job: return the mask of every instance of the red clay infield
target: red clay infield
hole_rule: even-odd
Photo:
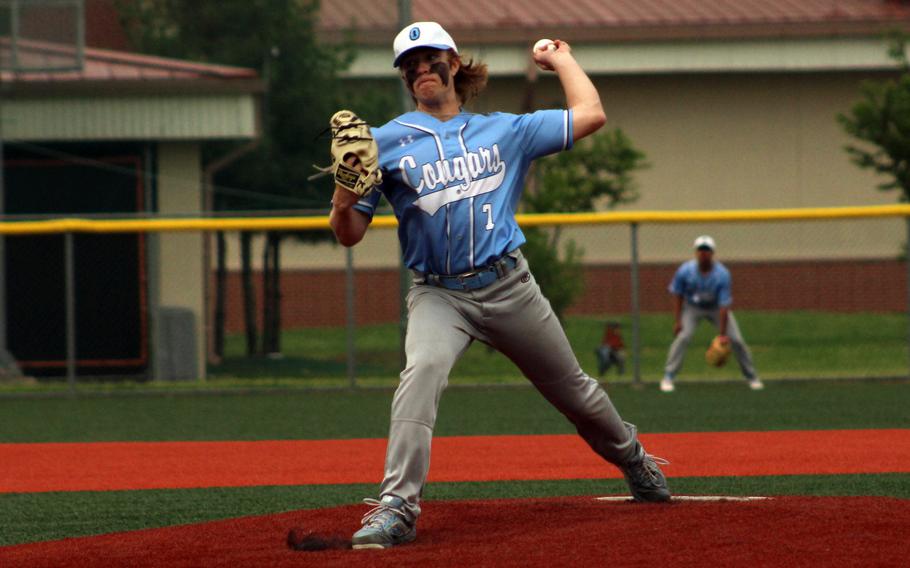
[[[367,483],[380,482],[386,442],[380,439],[312,441],[0,444],[0,493],[62,491]],[[654,434],[641,435],[648,451],[672,461],[664,470],[671,477],[687,477],[873,473],[910,473],[910,429]],[[430,481],[472,481],[619,478],[617,469],[605,465],[577,436],[565,435],[523,436],[438,437],[434,441]]]
[[[588,496],[542,500],[513,500],[470,502],[434,502],[426,504],[416,543],[385,551],[334,550],[318,552],[293,552],[284,545],[289,527],[301,528],[349,537],[366,508],[353,506],[297,512],[0,548],[0,565],[5,568],[159,566],[177,567],[294,566],[359,566],[399,568],[405,566],[485,566],[530,568],[560,566],[826,566],[905,566],[910,550],[905,530],[910,524],[910,501],[890,498],[858,497],[837,498],[784,497],[752,502],[683,502],[667,505],[643,505],[599,502]]]

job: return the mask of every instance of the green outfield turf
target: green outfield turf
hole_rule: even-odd
[[[736,312],[741,328],[753,352],[758,370],[765,378],[793,378],[903,376],[908,372],[907,316],[903,314],[841,314],[818,312],[745,312]],[[307,378],[320,384],[342,384],[346,371],[346,337],[344,328],[321,328],[287,331],[282,336],[284,359],[243,358],[243,336],[235,335],[228,337],[226,363],[211,369],[213,378],[244,377],[248,378],[279,377]],[[358,326],[356,333],[358,375],[368,384],[389,384],[395,380],[399,371],[398,324]],[[452,383],[495,383],[520,381],[521,377],[510,361],[480,344],[474,344],[452,372]],[[597,368],[594,350],[601,340],[605,320],[621,321],[627,346],[631,346],[631,324],[627,316],[605,316],[599,317],[569,317],[566,323],[567,334],[584,368],[590,373],[596,373]],[[642,374],[647,381],[661,378],[666,353],[672,338],[672,317],[668,314],[644,314],[642,318]],[[737,378],[739,370],[734,363],[723,369],[711,368],[705,364],[702,354],[716,331],[704,322],[693,341],[680,380]],[[619,378],[611,371],[610,378]]]
[[[308,439],[382,437],[387,433],[390,390],[316,392],[290,391],[221,394],[181,393],[165,396],[114,396],[0,399],[0,442]],[[643,432],[661,432],[910,427],[910,381],[839,381],[769,381],[767,390],[754,393],[741,384],[721,383],[691,384],[668,396],[652,387],[643,391],[626,384],[607,387],[624,418],[639,424]],[[322,486],[23,494],[0,494],[0,545],[231,517],[351,503],[376,492],[374,485],[332,485]],[[533,434],[569,433],[573,430],[532,388],[452,388],[443,398],[436,435]],[[855,495],[889,495],[910,498],[910,474],[724,478],[688,478],[671,480],[676,493]],[[490,498],[621,493],[626,489],[620,480],[564,480],[539,482],[432,483],[427,490],[426,499]]]
[[[352,392],[291,390],[279,392],[204,394],[177,393],[163,396],[135,395],[108,397],[0,399],[0,413],[3,417],[0,442],[61,442],[187,440],[330,439],[384,437],[387,433],[392,390],[369,389]],[[626,419],[639,424],[644,432],[663,432],[910,427],[910,384],[906,381],[838,381],[769,381],[765,391],[751,392],[744,383],[695,384],[682,386],[673,394],[658,393],[655,385],[640,390],[629,384],[606,385],[614,403]],[[500,387],[452,388],[442,397],[436,435],[535,434],[573,433],[573,427],[531,387]]]

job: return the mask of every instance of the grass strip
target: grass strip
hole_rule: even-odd
[[[0,399],[0,413],[4,418],[0,442],[53,442],[319,439],[381,438],[387,436],[391,391],[303,391],[181,395],[162,397],[135,396],[64,399]],[[643,432],[674,432],[818,429],[910,428],[910,392],[907,381],[769,381],[766,390],[753,393],[743,384],[685,384],[672,394],[659,393],[653,386],[642,391],[629,385],[609,385],[607,389],[623,418],[639,425]],[[450,389],[442,398],[436,435],[556,434],[573,432],[573,427],[532,388],[503,388]]]
[[[745,337],[753,352],[759,373],[768,378],[790,378],[899,376],[907,374],[907,315],[902,313],[840,313],[809,311],[736,311],[736,316]],[[342,327],[286,330],[282,335],[283,359],[246,358],[244,334],[233,334],[227,337],[225,363],[210,368],[213,377],[263,378],[288,377],[322,382],[327,377],[338,377],[335,384],[342,384],[346,373],[346,330]],[[385,377],[386,385],[400,373],[397,323],[358,326],[356,332],[357,374],[362,377]],[[631,321],[627,314],[567,317],[566,333],[584,369],[593,374],[597,368],[594,350],[600,343],[606,321],[617,321],[622,325],[627,343],[631,344]],[[457,364],[452,375],[452,382],[516,382],[522,379],[513,364],[504,357],[476,342]],[[641,315],[642,374],[646,379],[659,380],[672,337],[672,316],[668,313]],[[720,369],[707,366],[702,355],[716,330],[704,322],[694,336],[680,379],[718,379],[739,377],[736,364]]]
[[[736,316],[752,350],[758,371],[765,378],[792,379],[898,377],[907,376],[908,343],[906,338],[907,316],[902,313],[839,313],[810,311],[758,312],[737,310]],[[288,329],[282,332],[282,354],[278,357],[246,356],[244,334],[229,334],[223,363],[209,367],[208,382],[144,382],[113,376],[97,381],[80,378],[77,391],[89,393],[117,393],[139,390],[157,392],[226,389],[269,389],[301,386],[320,388],[344,388],[350,385],[347,373],[347,336],[345,327]],[[356,379],[361,386],[395,387],[400,372],[398,323],[358,325],[355,332]],[[457,363],[450,377],[450,384],[521,384],[525,381],[515,366],[502,355],[476,342]],[[627,315],[568,316],[565,330],[583,368],[593,374],[597,368],[594,350],[601,340],[605,321],[620,321],[630,345],[631,321]],[[672,321],[669,313],[641,315],[641,371],[646,383],[660,380],[671,337]],[[739,370],[734,363],[719,369],[706,365],[702,353],[716,332],[709,324],[701,324],[694,337],[679,380],[727,380],[739,378]],[[0,383],[0,394],[66,394],[69,388],[63,378]],[[612,381],[631,381],[630,372],[620,375],[611,370],[606,377]]]

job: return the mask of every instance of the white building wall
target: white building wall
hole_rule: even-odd
[[[621,207],[625,210],[698,210],[870,205],[897,202],[897,194],[877,191],[876,187],[883,179],[853,165],[843,147],[852,141],[835,119],[838,113],[847,112],[860,98],[860,84],[864,79],[888,77],[888,72],[747,73],[601,76],[594,77],[608,116],[608,126],[621,127],[647,156],[650,168],[635,174],[641,196],[636,203]],[[725,258],[767,260],[839,258],[886,258],[898,256],[907,231],[899,218],[890,220],[755,224],[645,225],[641,230],[640,254],[643,261],[675,261],[688,257],[693,237],[706,233],[714,235]],[[624,262],[629,260],[628,227],[567,228],[564,235],[575,239],[584,247],[586,263]],[[395,230],[371,230],[354,251],[358,268],[397,267],[399,252]],[[345,263],[342,248],[331,245],[302,245],[289,242],[283,249],[283,266],[290,268],[340,268]],[[526,84],[523,78],[492,78],[485,94],[470,106],[470,110],[519,112]],[[534,93],[538,108],[564,105],[561,90],[554,76],[542,75]],[[234,249],[229,258],[234,267],[238,256]]]

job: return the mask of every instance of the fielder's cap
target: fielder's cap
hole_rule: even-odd
[[[458,53],[456,45],[451,36],[445,31],[441,25],[435,22],[415,22],[402,29],[394,39],[393,46],[395,58],[393,63],[393,67],[398,67],[402,56],[413,49],[427,47],[443,50],[451,49]]]
[[[715,249],[715,241],[711,236],[703,235],[696,238],[694,242],[694,246],[695,250],[705,248],[714,251]]]

